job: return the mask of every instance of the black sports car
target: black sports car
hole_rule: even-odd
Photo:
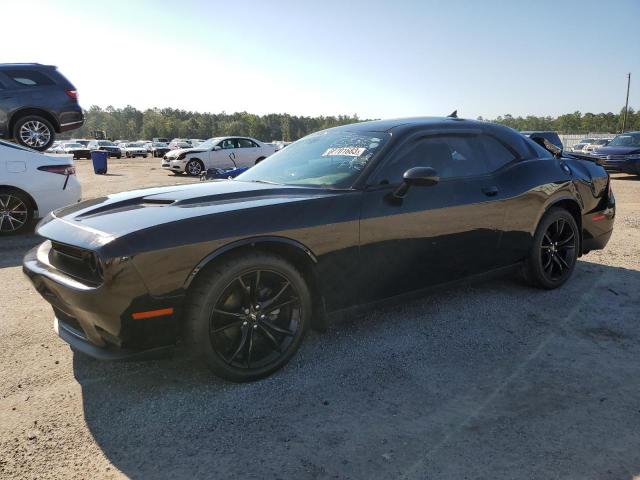
[[[41,222],[37,233],[49,239],[26,255],[23,268],[41,294],[54,307],[56,331],[77,350],[102,359],[139,357],[164,351],[183,338],[188,349],[203,358],[218,375],[236,382],[264,377],[283,366],[297,350],[308,327],[324,328],[327,315],[488,272],[523,270],[533,285],[555,289],[569,278],[580,255],[605,246],[614,228],[615,202],[607,172],[593,160],[551,154],[535,142],[504,126],[453,118],[418,118],[360,123],[322,131],[303,138],[234,179],[133,191],[91,200],[56,211]]]

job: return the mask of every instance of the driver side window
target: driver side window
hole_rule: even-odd
[[[231,149],[236,148],[236,139],[226,139],[219,143],[219,146],[223,149]]]
[[[478,152],[482,152],[477,135],[438,135],[411,140],[400,148],[375,176],[373,185],[382,185],[386,184],[395,185],[401,183],[404,172],[415,167],[432,167],[442,179],[480,175],[488,172],[483,156]]]

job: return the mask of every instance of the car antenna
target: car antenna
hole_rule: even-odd
[[[456,118],[456,119],[458,118],[457,113],[457,109],[452,112],[452,113],[447,116],[447,118]]]

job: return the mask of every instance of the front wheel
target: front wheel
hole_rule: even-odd
[[[200,160],[194,159],[195,160],[191,160],[186,164],[185,168],[185,172],[189,175],[194,176],[199,176],[202,172],[204,168],[204,166]]]
[[[49,121],[42,117],[37,115],[28,115],[17,120],[13,130],[13,138],[20,144],[38,151],[45,151],[52,145],[55,139],[55,130]]]
[[[574,218],[569,212],[563,209],[555,208],[546,213],[540,222],[536,231],[531,251],[525,266],[525,274],[530,283],[541,288],[552,289],[559,287],[567,281],[574,271],[578,256],[580,245],[580,236],[578,227]]]
[[[231,257],[204,271],[189,292],[186,320],[186,342],[189,348],[207,363],[213,372],[225,379],[238,382],[253,381],[267,376],[281,368],[290,360],[299,348],[310,322],[312,304],[310,292],[302,275],[292,264],[278,256],[266,253],[250,253]]]

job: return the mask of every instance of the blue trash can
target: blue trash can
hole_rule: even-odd
[[[108,152],[106,151],[95,150],[91,152],[91,157],[95,174],[107,174],[107,166]]]

